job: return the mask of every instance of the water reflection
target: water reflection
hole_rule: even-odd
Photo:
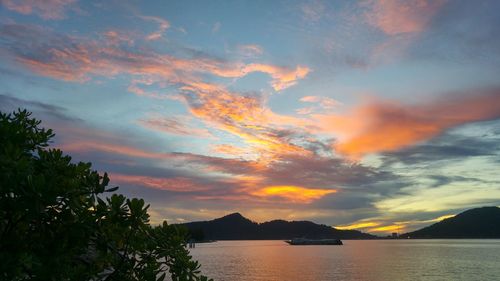
[[[500,273],[500,240],[396,240],[352,241],[346,240],[343,246],[290,246],[281,241],[225,241],[209,244],[199,244],[191,251],[194,257],[201,262],[203,273],[220,281],[257,281],[298,280],[302,281],[341,280],[455,280],[498,280]]]

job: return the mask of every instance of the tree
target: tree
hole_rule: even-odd
[[[192,259],[186,247],[186,229],[165,223],[155,228],[149,224],[148,205],[141,199],[129,199],[122,195],[114,194],[106,198],[104,193],[115,192],[119,187],[108,188],[109,179],[107,174],[102,175],[91,169],[91,163],[72,163],[71,158],[58,149],[48,149],[48,143],[54,135],[52,131],[40,127],[41,121],[31,118],[31,113],[19,110],[11,114],[0,113],[0,280],[164,280],[169,273],[172,280],[209,280],[200,274],[200,265]]]

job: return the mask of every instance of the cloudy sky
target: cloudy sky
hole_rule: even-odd
[[[416,229],[469,208],[487,205],[500,205],[500,3],[496,1],[425,0],[307,1],[154,1],[0,0],[0,110],[9,112],[19,107],[29,109],[57,134],[52,145],[73,156],[74,161],[92,162],[95,169],[107,173],[125,195],[145,198],[151,205],[152,222],[157,223],[165,219],[172,223],[215,218],[236,211],[258,222],[274,219],[306,220],[379,234]]]

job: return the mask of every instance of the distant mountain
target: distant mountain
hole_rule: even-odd
[[[339,230],[326,225],[322,225],[307,221],[291,221],[277,220],[261,223],[254,222],[244,217],[239,213],[234,213],[223,217],[209,221],[203,221],[186,223],[182,224],[188,228],[193,235],[199,239],[212,240],[279,240],[297,238],[324,239],[327,238],[350,239],[370,239],[378,237],[372,235],[353,230]]]
[[[482,207],[465,211],[455,216],[416,231],[401,235],[401,237],[418,238],[496,238],[500,238],[500,208],[496,207]]]

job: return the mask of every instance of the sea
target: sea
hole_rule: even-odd
[[[191,255],[202,264],[201,272],[216,281],[338,281],[344,280],[375,281],[387,281],[418,280],[424,281],[445,280],[474,280],[489,281],[500,280],[500,240],[396,240],[343,240],[344,246],[291,246],[282,241],[224,241],[196,244],[196,248],[190,249]]]

